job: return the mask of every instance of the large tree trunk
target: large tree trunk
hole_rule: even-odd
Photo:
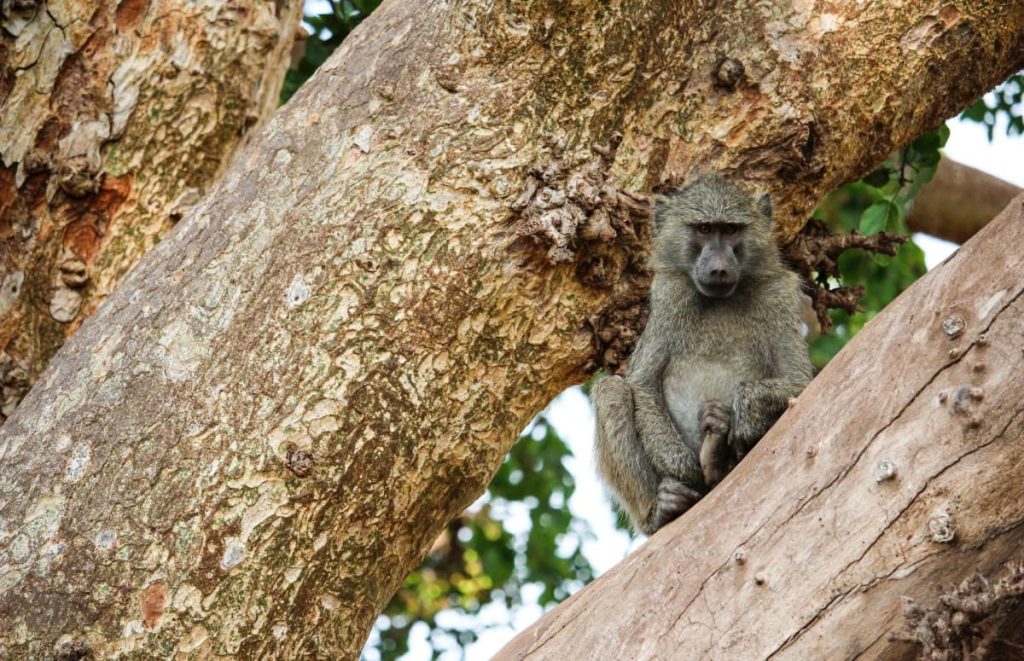
[[[1013,579],[1017,595],[1024,595],[1024,572],[1005,565],[1024,561],[1024,262],[1020,247],[1020,228],[1024,220],[1024,196],[1019,197],[984,231],[891,304],[844,348],[746,459],[694,509],[656,535],[629,558],[543,618],[506,647],[502,658],[676,658],[711,659],[889,659],[915,657],[922,647],[889,639],[912,631],[902,614],[907,596],[920,608],[945,617],[927,651],[950,652],[948,659],[984,658],[961,653],[998,647],[995,638],[1024,635],[1022,600],[999,599],[998,578]],[[968,640],[957,613],[989,634],[986,639],[957,644],[942,641],[943,630]],[[955,586],[980,571],[991,583],[958,597]],[[911,637],[926,643],[926,627],[914,631]]]
[[[709,7],[659,1],[540,3],[501,0],[491,3],[386,2],[268,125],[191,217],[150,253],[66,346],[0,433],[0,577],[0,652],[44,654],[58,646],[167,655],[174,653],[356,657],[375,616],[446,523],[482,491],[519,430],[551,396],[626,349],[638,326],[649,234],[645,207],[631,193],[676,184],[700,167],[720,170],[776,193],[780,233],[791,236],[824,192],[869,169],[896,147],[956,111],[1024,63],[1024,5],[913,0],[897,7],[878,2],[827,15],[788,1]]]
[[[221,171],[243,138],[275,108],[302,6],[301,0],[235,0],[200,2],[131,0],[92,2],[4,0],[0,22],[0,368],[0,420],[9,415],[68,335],[107,297],[124,274],[193,206]]]
[[[916,199],[907,220],[911,230],[922,232],[956,243],[964,243],[1004,209],[1021,190],[1018,186],[978,170],[943,157],[933,179],[924,187]]]

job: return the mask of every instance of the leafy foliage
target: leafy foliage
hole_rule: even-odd
[[[868,235],[884,231],[907,233],[906,218],[911,205],[926,183],[933,178],[941,156],[940,151],[948,139],[949,131],[944,124],[922,135],[861,180],[846,185],[830,194],[815,213],[815,217],[828,223],[834,231],[847,233],[856,230]],[[815,365],[820,369],[875,315],[926,271],[923,251],[911,240],[900,246],[895,256],[872,255],[859,251],[844,252],[838,260],[844,286],[864,285],[865,293],[860,302],[861,311],[851,314],[838,309],[830,312],[834,327],[833,333],[815,337],[811,343],[811,356]]]
[[[932,179],[941,157],[939,153],[949,137],[948,128],[943,124],[935,130],[925,133],[903,150],[894,155],[873,172],[859,181],[844,186],[828,196],[815,213],[815,217],[825,220],[837,231],[851,231],[856,229],[867,235],[883,231],[907,233],[906,218],[910,206],[925,184]],[[923,251],[911,241],[902,245],[896,257],[872,256],[862,253],[845,253],[840,258],[840,270],[846,285],[864,285],[866,292],[861,301],[862,311],[852,314],[833,310],[831,316],[835,325],[834,333],[815,338],[810,347],[815,366],[822,367],[877,313],[925,272]],[[981,123],[987,128],[989,141],[993,139],[995,127],[1003,115],[1007,121],[1007,135],[1024,135],[1024,71],[1013,76],[977,101],[961,114],[961,119]]]
[[[861,204],[867,202],[868,206],[860,211],[859,220],[853,227],[842,223],[836,229],[850,230],[859,229],[861,233],[869,235],[884,231],[903,233],[907,232],[905,219],[912,203],[921,190],[934,176],[941,156],[939,151],[948,140],[949,130],[945,124],[922,135],[901,151],[891,157],[868,176],[833,193],[833,197],[838,195],[855,204],[847,209],[851,211],[859,209]],[[823,207],[830,205],[827,199]]]
[[[993,139],[995,129],[1000,117],[1005,116],[1007,120],[1007,136],[1024,135],[1024,77],[1024,71],[1011,77],[993,91],[979,99],[961,114],[962,119],[978,122],[986,126],[989,140]]]

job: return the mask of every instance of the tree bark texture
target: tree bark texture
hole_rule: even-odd
[[[206,0],[200,2],[131,0],[92,2],[78,0],[6,1],[0,21],[0,319],[0,416],[9,415],[61,344],[109,294],[120,279],[196,202],[222,170],[244,137],[275,108],[302,6],[302,1]]]
[[[978,170],[943,157],[932,180],[923,188],[915,201],[907,220],[911,230],[922,232],[950,241],[961,244],[968,240],[1006,207],[1021,190],[1018,186]]]
[[[872,168],[893,149],[962,107],[1024,63],[1024,5],[921,0],[838,10],[807,3],[582,2],[529,4],[508,0],[488,3],[385,2],[269,123],[193,213],[153,250],[63,348],[0,435],[0,653],[43,654],[63,645],[116,654],[357,657],[375,617],[447,522],[482,492],[519,431],[552,396],[627,349],[641,322],[650,231],[643,191],[677,185],[698,169],[716,169],[776,193],[779,232],[791,236],[825,191]]]
[[[977,571],[997,582],[1007,563],[1024,561],[1024,285],[1024,260],[1019,249],[1019,229],[1024,219],[1024,196],[1019,197],[973,240],[893,302],[846,346],[737,468],[692,510],[662,530],[638,551],[513,640],[498,658],[889,659],[915,658],[922,647],[888,638],[906,632],[903,597],[911,597],[921,608],[943,610],[943,595]],[[990,614],[993,637],[1021,634],[1024,611]],[[957,654],[925,658],[984,658]]]

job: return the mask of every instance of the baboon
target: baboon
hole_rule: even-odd
[[[800,315],[802,295],[799,277],[785,267],[771,233],[771,207],[767,195],[757,199],[719,175],[703,175],[679,191],[657,199],[649,319],[629,363],[625,377],[607,376],[594,384],[592,395],[597,417],[596,457],[598,470],[614,498],[630,517],[634,528],[649,535],[690,508],[752,448],[811,379],[813,373]]]

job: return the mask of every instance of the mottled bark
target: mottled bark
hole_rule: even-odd
[[[0,652],[45,654],[62,640],[110,655],[121,653],[356,657],[372,621],[445,524],[483,490],[517,433],[552,395],[587,376],[638,322],[649,233],[641,192],[677,184],[700,167],[719,169],[776,193],[779,230],[791,235],[825,191],[873,167],[897,146],[956,111],[1023,64],[1024,5],[914,0],[826,10],[790,2],[706,6],[666,1],[535,3],[501,0],[491,3],[385,2],[271,121],[195,211],[149,254],[62,350],[0,435]]]
[[[0,166],[0,420],[9,415],[65,339],[107,297],[124,274],[195,204],[224,167],[245,136],[275,108],[302,6],[302,1],[226,0],[132,0],[89,2],[82,0],[10,0],[0,10]]]
[[[968,166],[943,158],[940,162],[934,178],[921,190],[907,219],[911,230],[925,233],[956,243],[964,243],[996,216],[1021,190],[1018,186]]]
[[[926,658],[984,658],[981,649],[1010,651],[1008,640],[1022,642],[1024,612],[1019,599],[997,604],[999,578],[1021,580],[1015,565],[1024,560],[1024,287],[1024,259],[1019,248],[1019,229],[1024,220],[1024,196],[1019,197],[995,220],[948,261],[924,277],[869,323],[813,382],[749,456],[694,509],[656,535],[628,559],[565,602],[511,642],[498,658],[889,659],[916,658],[923,645],[889,638],[905,636],[951,655]],[[926,612],[940,613],[933,630],[959,631],[951,642],[976,625],[983,637],[961,647],[929,640],[928,627],[912,630],[903,614],[906,596]],[[973,599],[962,598],[954,588],[977,573],[990,580]],[[991,658],[1019,658],[1019,652]]]

